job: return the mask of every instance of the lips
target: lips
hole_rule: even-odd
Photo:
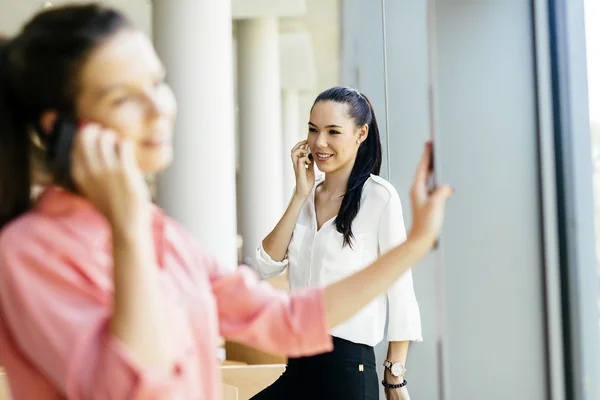
[[[316,156],[316,159],[320,162],[325,162],[332,158],[333,156],[333,154],[329,153],[325,153],[317,152],[313,154],[317,155]]]
[[[170,141],[168,137],[156,137],[158,138],[153,138],[147,139],[142,142],[142,145],[148,147],[161,146],[166,144]]]
[[[146,131],[147,136],[141,139],[140,144],[145,147],[159,147],[164,146],[170,144],[172,137],[172,127],[169,120],[165,119],[162,119],[156,123],[156,124]]]

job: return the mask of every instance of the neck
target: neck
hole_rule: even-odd
[[[322,190],[328,193],[344,195],[346,191],[349,179],[355,161],[351,161],[348,165],[344,166],[339,169],[325,174],[325,178],[322,186]]]

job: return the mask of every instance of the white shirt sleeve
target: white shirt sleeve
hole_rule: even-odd
[[[274,261],[268,253],[264,249],[262,242],[257,246],[256,253],[256,262],[253,266],[254,268],[262,279],[268,279],[279,275],[283,273],[289,264],[287,256],[280,262]],[[289,201],[291,202],[295,191],[295,186]]]
[[[388,341],[422,341],[422,334],[420,313],[413,286],[412,272],[410,269],[397,280],[387,292],[389,305]],[[387,205],[382,214],[379,226],[379,246],[380,254],[383,254],[406,240],[406,234],[401,203],[397,192],[393,191]]]
[[[255,269],[259,274],[261,278],[266,279],[279,275],[284,272],[289,262],[287,258],[279,262],[273,260],[270,256],[264,249],[261,242],[256,250],[256,264],[254,265]]]

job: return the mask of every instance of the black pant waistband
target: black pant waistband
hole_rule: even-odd
[[[367,366],[374,366],[376,362],[375,359],[374,347],[367,345],[353,342],[333,336],[333,351],[312,356],[296,358],[289,358],[288,363],[289,366],[298,366],[308,364],[346,363],[358,363]]]

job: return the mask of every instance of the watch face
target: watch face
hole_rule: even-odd
[[[401,364],[397,363],[394,363],[391,368],[391,372],[395,377],[399,377],[403,372],[404,368]]]

